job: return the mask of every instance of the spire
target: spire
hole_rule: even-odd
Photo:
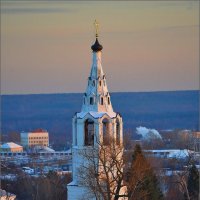
[[[113,111],[109,93],[107,87],[105,75],[102,68],[101,61],[101,50],[103,49],[102,45],[99,44],[98,39],[98,24],[95,19],[96,35],[96,40],[94,44],[91,48],[92,48],[93,52],[93,60],[89,78],[88,79],[88,83],[86,91],[83,98],[82,112],[89,112],[91,111],[96,112],[113,113]]]
[[[99,26],[99,24],[95,18],[94,27],[95,25],[96,38],[98,38]]]
[[[103,48],[104,47],[100,44],[99,43],[98,39],[99,33],[99,23],[95,20],[94,24],[95,28],[95,33],[96,39],[95,43],[91,46],[91,49],[94,51],[92,52],[97,52],[102,50]]]

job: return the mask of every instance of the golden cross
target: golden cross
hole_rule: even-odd
[[[95,18],[95,20],[94,24],[96,33],[96,39],[98,37],[99,29],[99,24]]]

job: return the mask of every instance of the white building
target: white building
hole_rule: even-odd
[[[7,143],[3,143],[5,144],[1,145],[0,150],[3,152],[23,152],[23,147],[15,143],[11,142]]]
[[[94,44],[91,48],[93,52],[92,66],[88,80],[86,91],[83,96],[83,100],[81,112],[76,113],[72,119],[73,131],[72,157],[73,173],[73,180],[68,186],[68,200],[77,200],[81,199],[86,196],[87,192],[87,188],[81,185],[79,179],[78,172],[80,165],[86,162],[81,156],[80,152],[84,149],[90,151],[94,145],[98,148],[99,142],[103,142],[107,135],[112,135],[116,140],[116,145],[122,144],[123,132],[123,127],[122,118],[119,113],[114,112],[112,107],[110,95],[107,87],[105,74],[104,74],[101,63],[101,58],[103,46],[99,44],[98,40],[98,36],[96,33],[96,40]]]
[[[180,150],[182,149],[164,149],[162,150],[145,150],[143,151],[147,154],[145,155],[161,158],[167,158],[172,159],[172,158],[181,160],[182,159],[186,159],[193,154],[194,154],[194,151],[193,151],[186,149]]]
[[[49,146],[49,135],[47,131],[45,130],[40,129],[30,132],[22,132],[20,133],[21,141],[21,145],[25,147],[43,146]]]

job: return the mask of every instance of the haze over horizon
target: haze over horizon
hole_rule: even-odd
[[[31,93],[26,92],[28,93],[6,93],[2,94],[1,92],[1,96],[16,96],[21,95],[19,96],[28,95],[54,95],[71,94],[82,94],[86,91],[82,91],[78,92],[49,92],[33,93],[29,92]],[[127,93],[157,93],[174,92],[190,92],[188,91],[192,92],[199,91],[198,89],[196,90],[192,90],[192,89],[190,90],[161,90],[163,91],[159,90],[143,91],[113,91],[115,92],[111,91],[109,92],[111,95],[112,98],[112,94]]]
[[[1,94],[27,94],[50,93],[82,93],[86,90],[87,80],[92,62],[92,53],[90,47],[95,41],[93,22],[95,18],[99,21],[100,25],[99,41],[104,47],[102,55],[103,69],[107,76],[108,87],[110,92],[132,92],[157,91],[199,90],[199,1],[173,1],[161,2],[156,1],[108,2],[71,2],[57,2],[53,1],[41,2],[28,1],[24,2],[2,1],[1,4]]]

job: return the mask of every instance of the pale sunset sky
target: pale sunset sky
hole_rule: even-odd
[[[100,25],[99,42],[103,45],[102,58],[102,65],[107,78],[108,87],[110,92],[149,91],[194,90],[199,88],[199,1],[80,1],[1,1],[1,94],[56,93],[81,92],[85,91],[92,62],[92,55],[91,46],[95,40],[94,21],[96,18]]]

